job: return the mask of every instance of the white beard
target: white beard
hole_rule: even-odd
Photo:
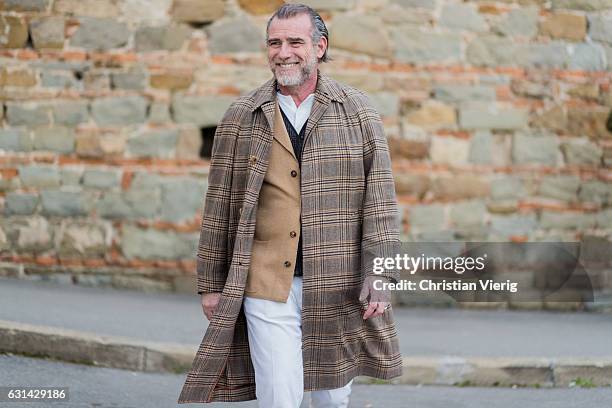
[[[284,70],[278,67],[274,64],[272,70],[277,81],[282,86],[292,87],[302,85],[310,76],[316,67],[317,61],[316,53],[313,52],[309,60],[304,65],[300,66],[299,64],[294,68],[290,70]]]

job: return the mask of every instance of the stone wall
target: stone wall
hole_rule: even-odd
[[[194,258],[209,161],[199,156],[203,143],[231,101],[271,77],[265,59],[264,39],[266,19],[282,0],[0,0],[0,124],[0,246],[2,275],[155,290],[193,291]],[[383,118],[391,149],[404,226],[404,239],[441,240],[610,240],[612,231],[612,134],[605,125],[612,106],[612,0],[493,1],[413,0],[310,0],[329,24],[333,61],[321,68],[333,77],[368,92]],[[597,287],[612,289],[612,272],[599,272]]]

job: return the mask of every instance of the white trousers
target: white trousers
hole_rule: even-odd
[[[302,303],[302,277],[293,277],[293,282],[287,303],[255,298],[245,296],[243,302],[247,323],[250,351],[255,373],[257,399],[259,408],[300,408],[304,394],[301,315]],[[329,390],[311,391],[311,408],[347,408],[353,379],[343,387]]]

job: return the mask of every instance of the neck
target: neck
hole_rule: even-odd
[[[298,107],[310,94],[315,92],[317,81],[317,73],[315,70],[308,79],[302,84],[298,86],[283,86],[279,84],[279,89],[282,95],[290,95]]]

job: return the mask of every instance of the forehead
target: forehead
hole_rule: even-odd
[[[312,26],[310,18],[307,14],[299,14],[299,15],[285,19],[274,18],[270,24],[268,34],[269,38],[297,37],[306,38],[310,37]]]

